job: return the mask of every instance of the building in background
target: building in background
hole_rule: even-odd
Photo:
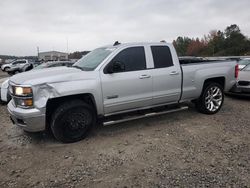
[[[68,54],[63,52],[53,51],[49,51],[47,52],[39,52],[38,54],[38,58],[39,60],[50,61],[57,61],[68,60]]]

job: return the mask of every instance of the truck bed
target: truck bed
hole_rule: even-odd
[[[179,57],[179,61],[181,65],[190,64],[194,64],[207,63],[222,62],[227,61],[225,60],[211,60],[203,58],[197,57]]]
[[[182,70],[183,78],[183,87],[182,100],[191,100],[194,98],[198,98],[200,95],[202,91],[203,85],[205,81],[206,80],[210,78],[223,78],[224,80],[224,90],[226,91],[230,90],[235,82],[235,69],[236,61],[224,60],[216,60],[186,59],[181,59],[180,62]]]

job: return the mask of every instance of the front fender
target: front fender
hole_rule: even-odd
[[[88,80],[81,80],[64,82],[54,83],[45,83],[35,87],[33,90],[34,94],[34,104],[36,108],[42,108],[46,107],[47,101],[50,99],[67,96],[83,94],[89,93],[87,94],[92,94],[94,97],[95,102],[98,115],[103,113],[103,103],[102,98],[101,87],[100,82],[95,80],[90,79]]]

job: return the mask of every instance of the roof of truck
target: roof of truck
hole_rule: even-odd
[[[102,47],[113,48],[122,47],[126,46],[130,46],[145,45],[170,45],[170,43],[168,43],[164,41],[165,42],[161,41],[163,42],[141,42],[125,43],[121,43],[117,42],[119,43],[116,42],[112,45],[108,45]]]

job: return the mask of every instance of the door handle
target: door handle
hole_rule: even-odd
[[[152,76],[148,75],[142,75],[138,78],[143,79],[150,78]]]
[[[176,71],[173,71],[169,74],[172,75],[178,75],[180,73]]]

